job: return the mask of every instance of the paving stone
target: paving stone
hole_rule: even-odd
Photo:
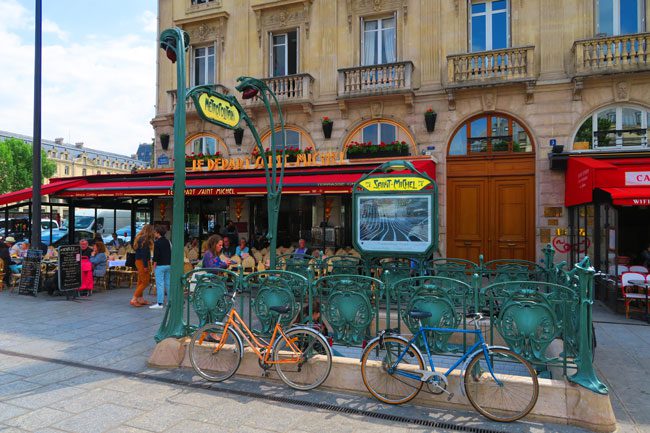
[[[60,410],[45,407],[31,411],[17,417],[2,422],[8,425],[26,430],[35,431],[47,427],[66,418],[70,417],[71,414]]]
[[[69,432],[82,433],[97,433],[116,428],[129,419],[139,416],[142,412],[136,409],[131,408],[114,404],[102,404],[68,418],[53,425],[55,427]]]
[[[167,403],[152,410],[143,415],[128,421],[125,423],[129,426],[140,428],[155,432],[162,432],[174,425],[178,423],[179,419],[194,419],[195,415],[203,409],[190,406]]]
[[[19,407],[15,406],[11,404],[0,402],[0,422],[9,419],[25,414],[29,410]]]
[[[46,406],[54,406],[54,404],[63,400],[68,400],[73,396],[86,393],[88,391],[83,389],[56,384],[39,388],[31,392],[26,395],[8,400],[7,402],[17,406],[29,409],[35,409]]]
[[[36,384],[28,382],[23,380],[24,381],[16,381],[0,385],[0,401],[4,401],[24,395],[29,392],[41,387],[41,385]]]
[[[97,388],[88,391],[87,393],[81,394],[57,403],[56,407],[71,413],[81,413],[88,410],[90,408],[102,405],[106,403],[119,402],[125,398],[126,393],[117,391]]]

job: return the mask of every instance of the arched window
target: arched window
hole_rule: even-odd
[[[185,152],[187,156],[192,154],[196,155],[200,154],[207,155],[227,155],[229,152],[224,142],[216,136],[203,134],[205,135],[190,137],[186,142]]]
[[[377,153],[377,149],[368,149],[368,147],[377,146],[383,147],[400,146],[400,149],[394,149],[395,152],[404,155],[408,155],[414,152],[414,139],[411,133],[405,128],[396,122],[386,119],[379,119],[363,123],[353,130],[344,143],[349,155],[354,149],[354,154],[358,157],[362,157],[366,152],[368,157],[381,156],[381,152]]]
[[[573,140],[573,150],[609,150],[619,148],[645,148],[648,144],[648,125],[650,117],[650,112],[640,107],[628,106],[610,106],[597,111],[583,121]]]
[[[296,148],[303,151],[309,148],[313,149],[314,145],[313,142],[308,134],[299,128],[291,126],[285,126],[286,144],[287,148]],[[282,133],[281,129],[277,129],[274,133],[276,149],[281,149],[282,142]],[[262,136],[261,140],[264,148],[270,148],[271,144],[271,132],[269,131]]]
[[[504,114],[488,114],[470,119],[462,124],[455,133],[449,145],[449,156],[476,156],[489,154],[494,155],[500,155],[512,153],[533,153],[533,146],[531,138],[526,129],[513,118]]]

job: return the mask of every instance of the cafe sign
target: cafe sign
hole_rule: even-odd
[[[191,95],[195,106],[200,116],[205,120],[211,123],[230,129],[234,129],[240,123],[240,113],[236,106],[229,102],[221,95],[212,92],[208,93],[207,91]]]
[[[191,161],[191,166],[189,166],[189,171],[221,171],[236,170],[259,169],[264,168],[264,160],[261,156],[255,157],[251,156],[242,158],[217,158],[195,159]],[[313,167],[339,165],[343,163],[346,155],[342,152],[312,152],[314,153],[296,155],[295,160],[289,160],[290,156],[285,153],[285,167]],[[278,165],[282,164],[282,156],[277,154],[276,161]],[[265,162],[270,166],[272,163],[272,157],[268,155]]]
[[[625,185],[650,185],[650,172],[646,171],[641,172],[625,172]]]
[[[359,185],[368,191],[419,191],[432,183],[429,179],[413,177],[375,177],[366,179],[360,182]]]

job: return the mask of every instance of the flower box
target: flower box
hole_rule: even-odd
[[[409,156],[409,145],[403,141],[395,141],[391,143],[381,143],[376,145],[370,142],[364,143],[352,142],[348,145],[346,153],[348,159],[386,158],[392,157]]]

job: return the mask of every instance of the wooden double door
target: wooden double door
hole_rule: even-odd
[[[448,162],[447,195],[447,257],[461,258],[477,262],[481,253],[485,260],[506,259],[516,259],[535,260],[535,193],[534,158],[526,156],[519,156],[510,158],[454,161]]]

